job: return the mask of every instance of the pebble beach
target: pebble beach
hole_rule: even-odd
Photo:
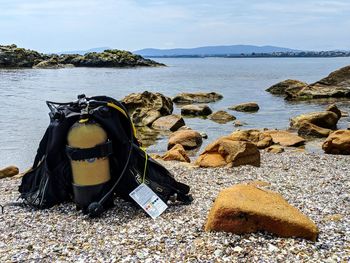
[[[137,207],[121,200],[116,200],[116,206],[105,213],[99,219],[90,219],[75,210],[75,204],[63,204],[47,210],[37,211],[23,206],[5,206],[4,213],[0,214],[0,262],[189,262],[350,262],[350,168],[348,156],[324,155],[287,151],[280,154],[268,153],[261,151],[261,167],[243,166],[232,168],[203,169],[174,162],[164,162],[165,166],[173,173],[176,179],[191,186],[191,192],[194,198],[193,203],[187,206],[173,204],[156,220],[151,219]],[[314,221],[320,230],[318,240],[314,242],[293,238],[282,238],[263,232],[251,234],[239,235],[221,232],[204,232],[204,226],[208,213],[218,193],[223,189],[239,183],[266,185],[261,187],[278,192],[290,203]],[[1,179],[0,187],[1,205],[11,202],[16,202],[20,180],[15,178]]]

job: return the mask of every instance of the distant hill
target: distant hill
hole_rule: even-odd
[[[250,54],[252,53],[264,53],[266,54],[276,52],[298,52],[302,51],[288,48],[272,46],[265,46],[243,45],[232,45],[228,46],[209,46],[193,48],[187,48],[165,49],[158,49],[150,48],[138,50],[132,53],[148,57],[176,56],[210,56],[221,55],[219,56],[228,55]]]
[[[103,50],[112,49],[108,47],[96,47],[98,48],[93,48],[86,50],[67,51],[59,52],[56,54],[78,54],[83,55],[87,53],[93,52],[97,52],[99,53],[105,51]]]

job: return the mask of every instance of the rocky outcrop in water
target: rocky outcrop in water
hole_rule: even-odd
[[[223,97],[222,95],[215,92],[206,93],[200,92],[196,93],[182,93],[177,95],[172,99],[174,103],[184,104],[201,103],[206,103],[215,102],[222,99]]]
[[[287,80],[282,81],[272,86],[265,90],[268,92],[275,95],[284,95],[288,92],[286,91],[291,92],[300,91],[300,90],[308,85],[307,83],[296,80],[287,79]]]
[[[286,95],[286,100],[308,100],[312,99],[333,98],[350,98],[350,66],[347,66],[333,72],[326,77],[312,84],[302,86],[307,83],[304,83],[292,80],[287,80],[283,82],[278,83],[266,90],[274,94],[282,94]]]
[[[32,50],[21,48],[19,48],[15,45],[8,45],[6,46],[0,46],[0,68],[30,68],[46,59],[50,58],[38,52]]]
[[[8,45],[6,46],[0,46],[0,68],[48,68],[52,69],[72,66],[79,67],[127,67],[150,66],[165,66],[165,65],[149,59],[146,59],[141,56],[130,53],[132,52],[117,50],[106,50],[100,53],[93,52],[82,55],[75,54],[63,55],[52,54],[48,55],[37,52],[29,49],[19,48],[15,45]]]
[[[231,107],[228,108],[231,110],[233,110],[243,112],[255,112],[259,110],[259,107],[257,103],[253,102],[249,102],[247,103],[243,103],[235,105]]]
[[[154,93],[145,91],[142,93],[132,93],[125,97],[122,101],[129,113],[135,125],[140,127],[145,126],[150,126],[156,120],[162,116],[166,116],[172,114],[173,110],[173,103],[169,97],[167,97],[160,93]]]

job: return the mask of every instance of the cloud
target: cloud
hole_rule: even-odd
[[[44,51],[57,51],[71,49],[91,48],[97,46],[105,46],[133,50],[146,47],[187,47],[214,44],[235,44],[239,43],[256,44],[284,45],[290,47],[305,49],[312,49],[318,47],[350,48],[350,38],[348,31],[350,20],[348,14],[350,10],[350,2],[338,0],[333,1],[325,0],[296,0],[292,2],[285,0],[270,0],[266,1],[250,0],[224,0],[218,1],[200,0],[167,0],[73,0],[1,0],[0,30],[0,43],[7,43],[14,42],[23,46]]]

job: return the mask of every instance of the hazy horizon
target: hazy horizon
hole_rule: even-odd
[[[102,1],[94,0],[55,0],[42,2],[38,0],[0,0],[2,11],[0,19],[0,44],[13,44],[47,53],[77,50],[84,50],[99,47],[108,47],[133,51],[146,48],[168,49],[175,48],[190,48],[206,46],[227,45],[240,45],[275,46],[303,50],[350,50],[350,36],[348,32],[350,27],[350,2],[344,0],[328,1],[330,0],[282,1],[273,0],[265,1],[252,0],[248,1],[241,0],[201,1],[195,0],[190,2],[182,0],[175,1],[153,0],[144,1],[140,0],[106,0]]]

